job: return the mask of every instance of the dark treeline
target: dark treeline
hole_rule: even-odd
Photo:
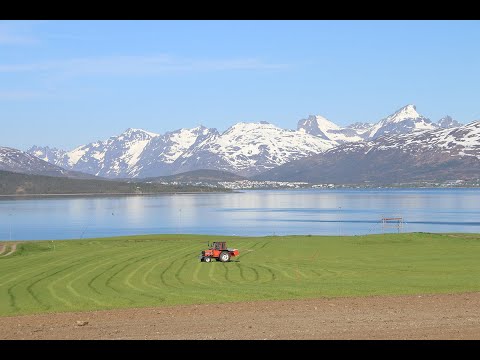
[[[103,180],[79,179],[66,178],[23,174],[4,171],[0,171],[0,195],[26,195],[49,194],[130,194],[158,193],[181,192],[201,192],[230,191],[221,187],[216,188],[199,186],[181,185],[169,185],[150,183],[118,181]]]

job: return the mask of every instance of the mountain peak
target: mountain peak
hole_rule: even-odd
[[[462,126],[462,124],[448,115],[446,115],[446,116],[440,119],[437,123],[441,128],[446,128],[444,129],[451,128]]]
[[[262,121],[258,122],[240,122],[235,124],[229,128],[226,132],[233,131],[231,130],[240,131],[248,131],[260,129],[281,129],[276,126],[272,124],[265,121]]]
[[[320,115],[309,115],[306,119],[302,119],[298,121],[297,126],[297,130],[302,131],[315,136],[318,136],[324,139],[329,139],[326,133],[330,130],[338,130],[339,128],[338,126],[324,117]]]
[[[391,120],[393,120],[396,122],[401,121],[405,119],[413,119],[417,118],[421,116],[416,110],[416,106],[412,104],[409,104],[405,106],[396,111],[392,116],[391,114]]]
[[[159,135],[159,134],[147,131],[142,129],[134,128],[128,128],[121,134],[124,135],[130,135],[135,133],[139,133],[146,134],[152,137],[160,136]]]
[[[407,133],[415,131],[432,130],[438,128],[438,125],[433,123],[427,118],[423,116],[416,111],[416,106],[412,104],[408,104],[382,120],[373,126],[368,135],[369,139],[374,139],[380,136]]]
[[[325,140],[333,141],[338,143],[362,141],[362,139],[357,131],[351,128],[342,128],[325,117],[320,115],[309,115],[308,118],[299,120],[297,124],[297,131],[305,133],[319,137]]]
[[[316,122],[318,127],[323,130],[336,130],[340,129],[340,127],[326,118],[320,115],[317,115],[313,116]],[[308,118],[313,117],[311,116]]]

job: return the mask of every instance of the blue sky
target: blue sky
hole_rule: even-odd
[[[0,21],[0,144],[25,150],[32,145],[47,145],[69,150],[77,146],[116,135],[131,127],[159,133],[202,125],[223,131],[235,123],[267,121],[283,128],[295,129],[298,120],[312,114],[320,114],[341,126],[357,122],[376,122],[406,104],[415,103],[418,112],[435,121],[448,114],[464,124],[480,118],[480,21],[191,21],[58,21]]]

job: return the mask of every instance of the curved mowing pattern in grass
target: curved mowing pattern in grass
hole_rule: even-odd
[[[300,236],[251,238],[184,235],[159,235],[83,240],[18,242],[16,252],[7,257],[0,257],[0,316],[47,312],[92,310],[118,308],[273,299],[287,299],[321,297],[480,291],[480,234],[437,234],[413,233],[342,237]],[[229,247],[238,247],[241,256],[228,263],[200,263],[198,259],[199,252],[206,247],[207,241],[226,240]]]

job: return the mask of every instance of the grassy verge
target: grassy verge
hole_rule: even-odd
[[[18,243],[16,252],[9,256],[0,258],[0,316],[63,311],[82,311],[118,308],[281,299],[398,294],[417,294],[480,291],[480,234],[449,234],[406,233],[346,237],[314,236],[233,237],[194,235],[152,235],[80,240],[50,241],[37,241]],[[229,247],[240,249],[240,256],[230,263],[200,263],[197,257],[208,241],[226,240]]]

